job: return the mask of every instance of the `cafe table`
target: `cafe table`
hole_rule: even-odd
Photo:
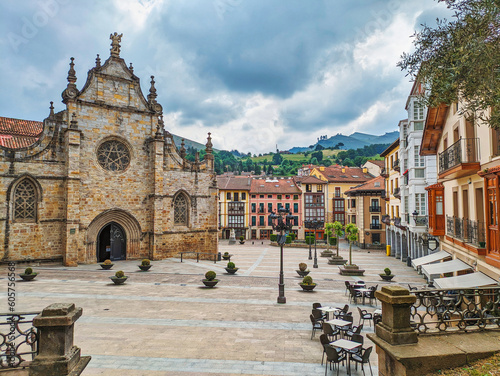
[[[334,313],[342,310],[339,308],[326,306],[324,307],[319,307],[318,309],[325,313],[326,313],[326,320],[329,320],[329,315],[330,313]]]
[[[365,304],[365,300],[366,294],[364,293],[368,292],[371,292],[371,289],[369,288],[356,288],[355,290],[360,292],[362,296],[363,304],[364,306]]]
[[[352,350],[363,345],[360,343],[344,339],[340,339],[330,343],[330,346],[338,348],[344,349],[348,355],[348,361],[347,374],[350,375],[350,370],[351,350]]]
[[[340,319],[332,319],[324,322],[333,325],[338,328],[342,332],[342,336],[344,336],[344,332],[352,325],[352,322]],[[342,328],[346,328],[344,329],[342,331]]]

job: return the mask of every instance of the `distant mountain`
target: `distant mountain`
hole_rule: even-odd
[[[294,147],[289,150],[292,153],[296,153],[314,150],[318,144],[326,148],[330,147],[334,147],[340,143],[344,145],[340,148],[344,150],[362,148],[365,146],[373,144],[391,144],[395,139],[399,137],[399,131],[392,131],[379,136],[356,132],[348,136],[346,136],[340,133],[329,138],[320,140],[310,147]]]
[[[199,150],[207,148],[206,147],[206,145],[193,141],[183,137],[172,134],[174,142],[177,148],[180,149],[182,140],[184,139],[185,147],[187,150],[190,146],[191,147],[199,151]]]

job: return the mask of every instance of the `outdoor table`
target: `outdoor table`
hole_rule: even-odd
[[[330,307],[326,306],[327,307],[319,307],[318,309],[326,313],[326,320],[329,320],[329,313],[334,313],[342,310],[339,308],[334,307]]]
[[[381,309],[377,309],[372,313],[375,315],[380,315],[382,314],[382,310]]]
[[[331,319],[333,320],[326,321],[324,322],[333,325],[339,329],[342,333],[342,336],[344,336],[344,332],[351,326],[352,322],[340,319]]]
[[[350,375],[350,364],[351,354],[350,350],[363,345],[360,343],[344,339],[340,339],[330,343],[331,346],[344,349],[345,350],[347,350],[348,358],[348,363],[347,374]]]
[[[363,300],[363,305],[365,305],[365,292],[371,292],[371,289],[367,288],[356,288],[355,290],[360,292],[362,296]]]

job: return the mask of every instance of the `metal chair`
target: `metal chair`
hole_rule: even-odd
[[[372,376],[373,376],[373,374],[369,358],[372,351],[372,347],[371,346],[361,351],[363,352],[361,354],[361,355],[356,354],[352,354],[351,356],[351,360],[353,360],[356,364],[356,370],[357,368],[357,364],[360,363],[362,368],[363,374],[364,375],[365,375],[364,366],[364,364],[368,363],[370,368],[370,372]]]
[[[321,307],[322,307],[321,303],[313,303],[312,306],[313,309],[317,309]]]
[[[325,371],[325,376],[327,375],[328,365],[329,363],[330,365],[330,370],[331,368],[332,363],[337,365],[337,376],[339,375],[339,364],[344,361],[346,357],[345,353],[340,353],[334,348],[328,345],[327,345],[323,347],[326,354]]]
[[[345,281],[346,290],[345,291],[345,297],[349,291],[349,289],[351,285],[349,281]]]
[[[369,299],[369,303],[370,305],[372,304],[372,300],[374,300],[376,299],[375,294],[376,288],[377,290],[378,285],[376,286],[370,287],[370,291],[364,293],[364,297]]]
[[[370,327],[371,325],[371,320],[373,320],[373,315],[365,310],[363,310],[358,307],[359,317],[359,321],[358,325],[361,324],[361,320],[363,320],[363,325],[365,320],[370,320]]]
[[[350,340],[354,342],[359,343],[361,346],[353,348],[352,350],[348,350],[348,351],[351,355],[354,354],[361,355],[362,351],[362,346],[364,343],[364,337],[360,334],[354,334],[351,338]]]
[[[356,326],[354,326],[346,332],[346,336],[352,338],[354,335],[359,334],[360,334],[363,328],[363,324]]]
[[[356,304],[357,304],[357,299],[362,297],[362,293],[356,290],[355,289],[353,285],[350,285],[349,289],[350,293],[350,300]]]
[[[322,330],[322,327],[323,321],[318,320],[317,321],[311,313],[310,318],[312,325],[312,329],[311,340],[313,339],[316,330]]]
[[[352,324],[354,319],[352,315],[341,315],[343,316],[339,316],[339,319],[346,321],[349,321],[350,323],[344,326],[337,328],[340,330],[341,334],[345,334],[350,328],[351,330]],[[343,335],[342,337],[344,337]]]
[[[317,309],[313,309],[312,312],[312,314],[316,320],[319,320],[324,321],[326,318],[326,313],[323,313],[321,310]]]
[[[331,324],[325,323],[322,324],[323,333],[329,338],[330,342],[331,342],[337,339],[338,335],[340,334],[340,330],[336,329],[338,328],[333,328]]]

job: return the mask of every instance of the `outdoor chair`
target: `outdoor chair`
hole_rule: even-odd
[[[349,293],[350,290],[349,289],[351,285],[349,281],[345,281],[346,291],[345,289],[345,294],[346,296],[348,292]]]
[[[356,326],[354,326],[347,331],[346,334],[347,337],[351,337],[356,334],[360,334],[363,328],[363,324]]]
[[[311,340],[313,339],[316,330],[322,330],[322,326],[323,322],[315,319],[313,315],[311,313],[310,318],[312,325],[312,329]]]
[[[349,305],[347,304],[345,304],[343,308],[338,307],[336,308],[339,308],[339,311],[336,312],[335,315],[337,318],[339,315],[343,315],[347,313],[349,309]]]
[[[358,325],[362,323],[360,322],[363,321],[363,325],[365,320],[370,320],[370,327],[371,325],[371,320],[373,320],[373,315],[365,310],[363,310],[358,307],[359,317],[359,321]]]
[[[328,364],[330,364],[330,369],[332,369],[332,363],[337,365],[337,376],[339,375],[339,373],[340,363],[344,361],[346,359],[346,355],[344,353],[340,353],[334,348],[328,345],[327,345],[323,347],[326,354],[325,371],[325,376],[327,375],[328,368]]]
[[[408,285],[409,291],[414,291],[419,289],[416,287],[412,287],[409,283]]]
[[[369,358],[372,351],[372,347],[371,346],[361,351],[363,352],[360,354],[362,355],[355,354],[351,355],[351,360],[353,360],[356,364],[356,371],[357,369],[357,364],[360,363],[362,368],[363,374],[364,376],[365,374],[364,367],[364,364],[368,363],[370,368],[370,372],[372,376],[373,376],[373,374]]]
[[[321,307],[322,307],[321,303],[313,303],[312,305],[312,309],[317,309]]]
[[[373,314],[373,321],[374,327],[380,322],[382,321],[382,315],[380,314]]]
[[[344,326],[337,328],[342,332],[340,333],[344,334],[342,337],[345,337],[345,334],[347,331],[351,329],[353,321],[353,316],[351,315],[341,315],[343,316],[339,316],[339,319],[346,321],[349,321],[350,323]]]
[[[324,348],[325,346],[332,347],[340,354],[344,353],[343,352],[343,349],[335,347],[331,345],[327,335],[325,334],[321,334],[320,337],[320,343],[322,344],[323,348],[323,353],[321,365],[323,365],[323,359],[326,352],[325,352]]]
[[[362,297],[362,293],[356,290],[355,289],[353,285],[351,285],[349,289],[350,291],[350,300],[356,304],[357,304],[357,299]]]
[[[340,333],[340,332],[337,328],[333,328],[331,324],[325,323],[322,324],[323,334],[326,334],[330,341],[330,342],[335,341]]]
[[[361,344],[361,346],[352,349],[347,351],[352,355],[354,354],[361,355],[362,351],[362,346],[364,343],[364,337],[360,334],[354,334],[351,338],[350,340]]]
[[[375,292],[377,288],[378,284],[377,286],[370,287],[370,291],[364,293],[364,297],[369,299],[369,303],[370,305],[372,304],[372,300],[375,300]]]
[[[312,312],[312,314],[316,320],[319,320],[324,321],[326,318],[326,313],[323,313],[321,310],[317,309],[313,309]]]

